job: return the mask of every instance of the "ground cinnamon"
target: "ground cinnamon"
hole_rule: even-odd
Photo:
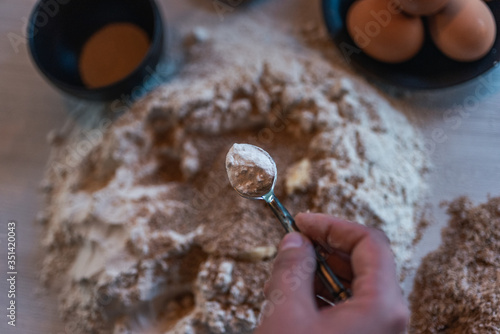
[[[81,78],[85,86],[89,88],[100,88],[114,83],[124,78],[132,72],[140,63],[148,51],[150,43],[148,35],[143,29],[136,25],[131,23],[113,23],[105,26],[92,35],[85,44],[82,50],[79,61],[79,69]]]

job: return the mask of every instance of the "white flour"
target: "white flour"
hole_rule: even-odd
[[[419,204],[425,189],[424,174],[427,166],[421,137],[407,119],[366,83],[348,75],[323,59],[320,52],[308,50],[292,36],[279,33],[270,23],[242,19],[207,30],[202,42],[191,45],[187,64],[176,78],[133,106],[132,110],[115,122],[81,160],[63,172],[60,168],[49,170],[45,181],[46,205],[42,215],[45,226],[42,280],[59,292],[61,315],[75,333],[250,333],[255,326],[263,300],[262,288],[269,275],[277,245],[284,232],[267,208],[237,195],[228,182],[224,167],[225,154],[234,142],[247,142],[262,147],[274,157],[280,175],[286,176],[277,181],[276,194],[293,214],[307,210],[332,214],[383,229],[390,238],[400,274],[408,268],[417,231]],[[67,165],[70,148],[83,139],[76,131],[71,137],[55,141],[51,164]]]
[[[258,147],[247,144],[234,144],[229,151],[226,157],[226,169],[230,183],[240,194],[252,197],[259,197],[265,195],[271,190],[277,173],[275,164],[269,154]]]

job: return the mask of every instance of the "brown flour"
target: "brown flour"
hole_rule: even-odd
[[[74,333],[158,333],[250,333],[255,327],[263,300],[262,287],[269,275],[277,244],[285,232],[263,203],[242,199],[229,185],[224,167],[225,155],[234,142],[246,142],[262,147],[273,156],[278,170],[276,194],[293,214],[307,210],[337,215],[383,229],[390,238],[400,274],[408,268],[417,231],[420,200],[425,190],[423,175],[427,167],[421,137],[408,120],[368,85],[325,62],[318,52],[306,50],[295,40],[276,31],[271,24],[242,19],[207,31],[203,42],[191,45],[188,64],[176,78],[137,103],[108,129],[101,140],[71,169],[49,169],[46,182],[45,235],[43,242],[46,254],[42,272],[43,281],[58,289],[61,314]],[[77,132],[56,145],[51,161],[69,165],[72,147],[79,147],[83,137]]]
[[[463,197],[455,200],[449,204],[448,213],[451,217],[448,226],[442,232],[443,243],[438,249],[425,257],[416,275],[414,288],[410,297],[412,315],[410,333],[415,334],[426,333],[475,334],[500,333],[500,197],[490,199],[484,204],[475,207],[469,199]]]

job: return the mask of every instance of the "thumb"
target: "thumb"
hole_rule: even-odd
[[[288,313],[288,317],[292,314],[302,314],[312,312],[316,307],[313,284],[316,265],[316,259],[313,247],[309,240],[300,233],[294,232],[285,235],[280,245],[277,257],[274,262],[273,271],[265,292],[268,302],[274,304],[277,311]]]

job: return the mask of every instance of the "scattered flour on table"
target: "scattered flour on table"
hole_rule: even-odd
[[[250,333],[256,325],[264,298],[262,288],[269,275],[277,244],[285,232],[264,204],[238,197],[229,184],[224,166],[226,153],[233,143],[244,142],[260,146],[273,156],[279,172],[276,193],[293,214],[308,210],[336,215],[384,230],[390,238],[400,275],[409,268],[419,217],[421,199],[425,191],[424,176],[427,166],[422,137],[404,115],[393,108],[376,90],[325,61],[318,51],[307,50],[297,39],[278,32],[269,24],[242,19],[206,29],[203,40],[191,43],[186,64],[178,76],[134,105],[131,110],[106,128],[103,138],[86,150],[81,160],[73,161],[71,148],[85,141],[78,129],[69,137],[56,139],[49,166],[44,186],[46,205],[39,218],[44,224],[42,281],[58,290],[60,314],[74,333]]]
[[[410,334],[419,334],[450,333],[457,334],[489,334],[500,333],[500,197],[490,199],[485,203],[475,207],[468,198],[462,197],[450,203],[448,207],[450,218],[448,225],[442,232],[442,245],[435,251],[427,255],[423,260],[416,275],[414,288],[410,297],[412,316],[410,324]]]

